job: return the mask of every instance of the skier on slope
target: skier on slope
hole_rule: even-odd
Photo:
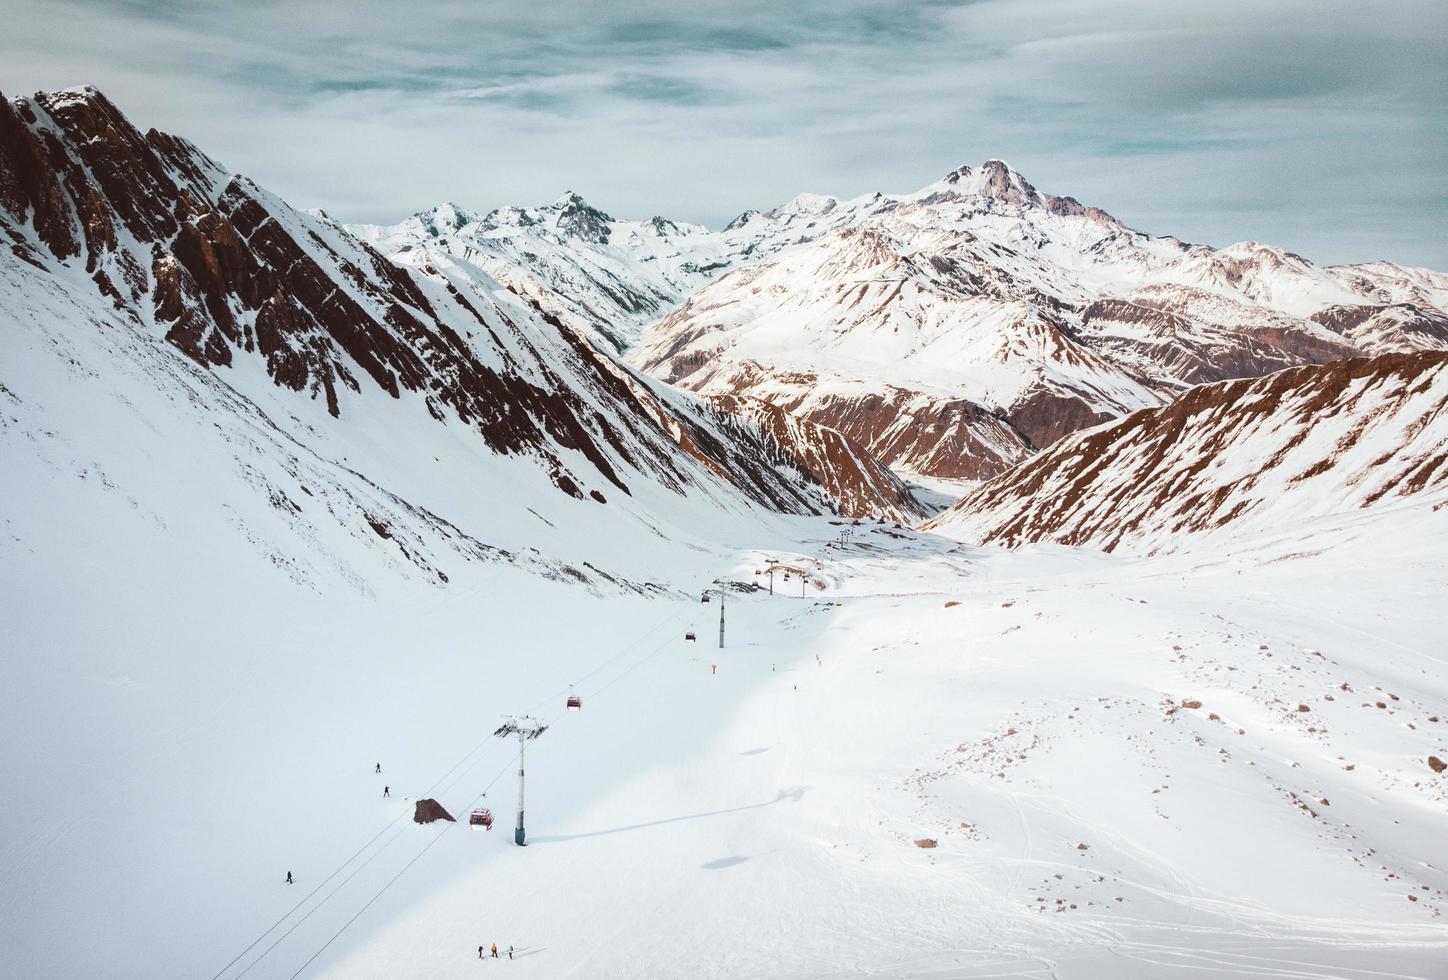
[[[479,958],[484,958],[484,948],[481,944],[478,948],[478,952]]]
[[[286,884],[293,884],[293,876],[291,871],[289,870],[286,875]]]
[[[511,944],[508,949],[508,956],[511,961],[514,957],[513,952],[514,948]]]
[[[495,942],[491,946],[491,958],[498,958],[498,948]]]
[[[375,769],[376,774],[380,774],[381,770],[380,766],[380,762],[377,762]]]
[[[388,799],[390,796],[390,786],[384,786],[384,790],[383,797]]]

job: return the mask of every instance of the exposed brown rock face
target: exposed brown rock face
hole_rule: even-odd
[[[713,411],[695,404],[646,405],[616,365],[528,299],[510,305],[428,266],[415,272],[395,265],[330,221],[300,214],[247,179],[226,171],[184,140],[154,131],[141,135],[102,94],[88,88],[0,103],[0,244],[36,268],[36,274],[59,273],[62,264],[83,266],[98,290],[143,330],[154,330],[197,364],[223,370],[242,358],[260,358],[275,384],[323,400],[333,417],[344,413],[347,393],[417,399],[436,420],[455,418],[474,429],[494,453],[535,457],[564,494],[597,502],[631,490],[625,474],[635,472],[684,493],[697,472],[678,451],[672,431],[685,428],[714,473],[763,506],[800,514],[828,510],[828,503],[805,474],[754,428],[735,441]]]
[[[435,799],[421,799],[416,801],[413,821],[418,824],[426,824],[438,821],[456,822],[454,818]]]
[[[1440,311],[1412,303],[1376,305],[1340,305],[1327,308],[1313,315],[1312,319],[1346,338],[1350,342],[1361,345],[1372,344],[1397,350],[1442,349],[1448,346],[1448,316]]]
[[[965,399],[933,399],[891,386],[882,386],[880,391],[858,395],[794,395],[774,398],[774,403],[793,416],[803,418],[833,430],[880,459],[902,469],[955,479],[984,479],[1027,456],[1033,448],[1028,440],[1006,420]],[[746,395],[718,395],[715,400],[735,398],[747,401],[764,401],[763,397]]]
[[[1283,507],[1296,518],[1337,513],[1448,486],[1448,353],[1387,354],[1287,370],[1263,378],[1196,386],[1164,408],[1139,411],[1115,423],[1067,438],[1041,455],[988,482],[924,526],[966,539],[1010,545],[1047,541],[1113,550],[1122,547],[1170,551],[1183,535],[1213,530]]]
[[[840,513],[849,517],[878,517],[897,522],[913,523],[927,515],[926,511],[900,479],[873,454],[837,431],[814,421],[791,415],[782,408],[759,400],[722,396],[713,402],[732,414],[756,422],[778,444],[805,468],[838,504]]]
[[[1082,331],[1101,352],[1151,371],[1165,382],[1184,386],[1245,377],[1253,377],[1302,363],[1300,357],[1246,331],[1211,330],[1202,326],[1184,314],[1150,305],[1151,301],[1111,298],[1093,301],[1082,310]],[[1344,345],[1334,353],[1339,357],[1350,356],[1355,352]]]

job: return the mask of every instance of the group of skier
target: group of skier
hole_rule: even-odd
[[[500,958],[497,944],[493,943],[490,948],[491,951],[490,956],[485,957],[485,947],[479,945],[478,950],[479,958]],[[510,945],[507,949],[507,955],[509,960],[514,959],[514,947]]]

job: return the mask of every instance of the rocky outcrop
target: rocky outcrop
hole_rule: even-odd
[[[1448,353],[1391,354],[1286,370],[1262,378],[1196,386],[1164,408],[1146,410],[1059,442],[1049,450],[974,490],[924,527],[969,541],[1013,546],[1041,540],[1106,550],[1167,551],[1194,535],[1230,529],[1237,533],[1392,502],[1448,488]]]
[[[808,419],[792,415],[777,405],[755,399],[721,396],[713,402],[731,414],[754,422],[817,481],[836,502],[843,517],[874,518],[913,524],[926,516],[927,511],[898,477],[873,454],[838,431]]]
[[[246,178],[229,172],[183,139],[153,131],[141,134],[103,94],[88,88],[0,102],[0,241],[39,276],[88,275],[96,291],[140,329],[156,332],[197,365],[219,372],[254,359],[277,386],[323,401],[332,416],[345,414],[352,398],[384,398],[421,406],[434,420],[465,425],[495,454],[534,458],[561,492],[580,500],[602,502],[644,478],[687,494],[705,472],[762,506],[794,513],[827,512],[831,504],[803,470],[739,443],[707,412],[682,409],[703,453],[720,453],[704,471],[670,438],[671,423],[641,401],[616,364],[525,292],[506,293],[485,272],[424,261],[412,268],[397,265],[329,219],[296,211]],[[559,220],[576,235],[597,240],[607,216],[571,199],[560,204]],[[456,214],[433,225],[436,232],[467,220]]]
[[[413,822],[419,824],[430,824],[438,821],[455,822],[455,818],[450,815],[442,805],[433,799],[419,799],[415,804]]]

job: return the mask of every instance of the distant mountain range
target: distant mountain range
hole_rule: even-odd
[[[1039,191],[1000,160],[958,169],[915,193],[840,199],[807,193],[769,211],[746,211],[720,231],[666,219],[617,220],[570,192],[551,205],[476,213],[445,204],[392,226],[342,225],[320,212],[300,212],[176,136],[136,130],[100,92],[78,89],[0,103],[0,308],[33,347],[60,356],[94,331],[131,338],[153,366],[159,343],[238,395],[260,424],[312,445],[319,430],[260,408],[269,391],[296,392],[335,419],[465,430],[503,473],[536,472],[560,495],[593,507],[623,507],[652,525],[662,506],[638,500],[640,486],[706,506],[690,518],[691,502],[669,519],[691,526],[710,512],[831,513],[914,524],[932,512],[924,486],[967,491],[1078,432],[1146,410],[1181,405],[1199,386],[1365,357],[1448,349],[1448,275],[1384,263],[1321,268],[1292,253],[1248,241],[1219,250],[1135,231],[1100,209]],[[965,522],[993,539],[1027,540],[1031,535]]]
[[[662,219],[618,221],[570,193],[550,206],[474,215],[446,205],[395,226],[352,229],[401,263],[471,261],[530,295],[652,375],[706,396],[757,399],[836,430],[904,475],[964,480],[986,479],[1078,429],[1166,402],[1190,386],[1367,354],[1448,348],[1448,275],[1386,263],[1321,268],[1288,251],[1250,241],[1218,249],[1135,231],[1101,209],[1039,191],[1004,162],[961,168],[911,195],[870,194],[850,201],[808,193],[769,211],[746,211],[720,232]]]
[[[766,428],[641,375],[597,349],[533,298],[458,262],[396,265],[326,217],[299,212],[246,178],[232,173],[180,137],[137,130],[99,91],[80,89],[0,102],[0,319],[6,325],[0,375],[8,471],[38,487],[61,471],[104,472],[125,466],[162,429],[141,414],[129,436],[82,454],[87,434],[136,413],[136,406],[162,396],[173,406],[166,426],[191,418],[200,429],[156,447],[146,486],[117,487],[139,502],[163,496],[164,475],[203,465],[235,477],[260,506],[244,534],[288,567],[300,568],[321,528],[345,527],[350,538],[443,582],[448,564],[513,555],[551,540],[581,579],[603,584],[601,569],[623,561],[623,549],[578,553],[580,529],[671,540],[745,514],[829,514],[838,504],[786,442],[798,429]],[[265,536],[253,528],[283,518],[290,529]],[[881,467],[888,495],[898,494],[898,482]]]

